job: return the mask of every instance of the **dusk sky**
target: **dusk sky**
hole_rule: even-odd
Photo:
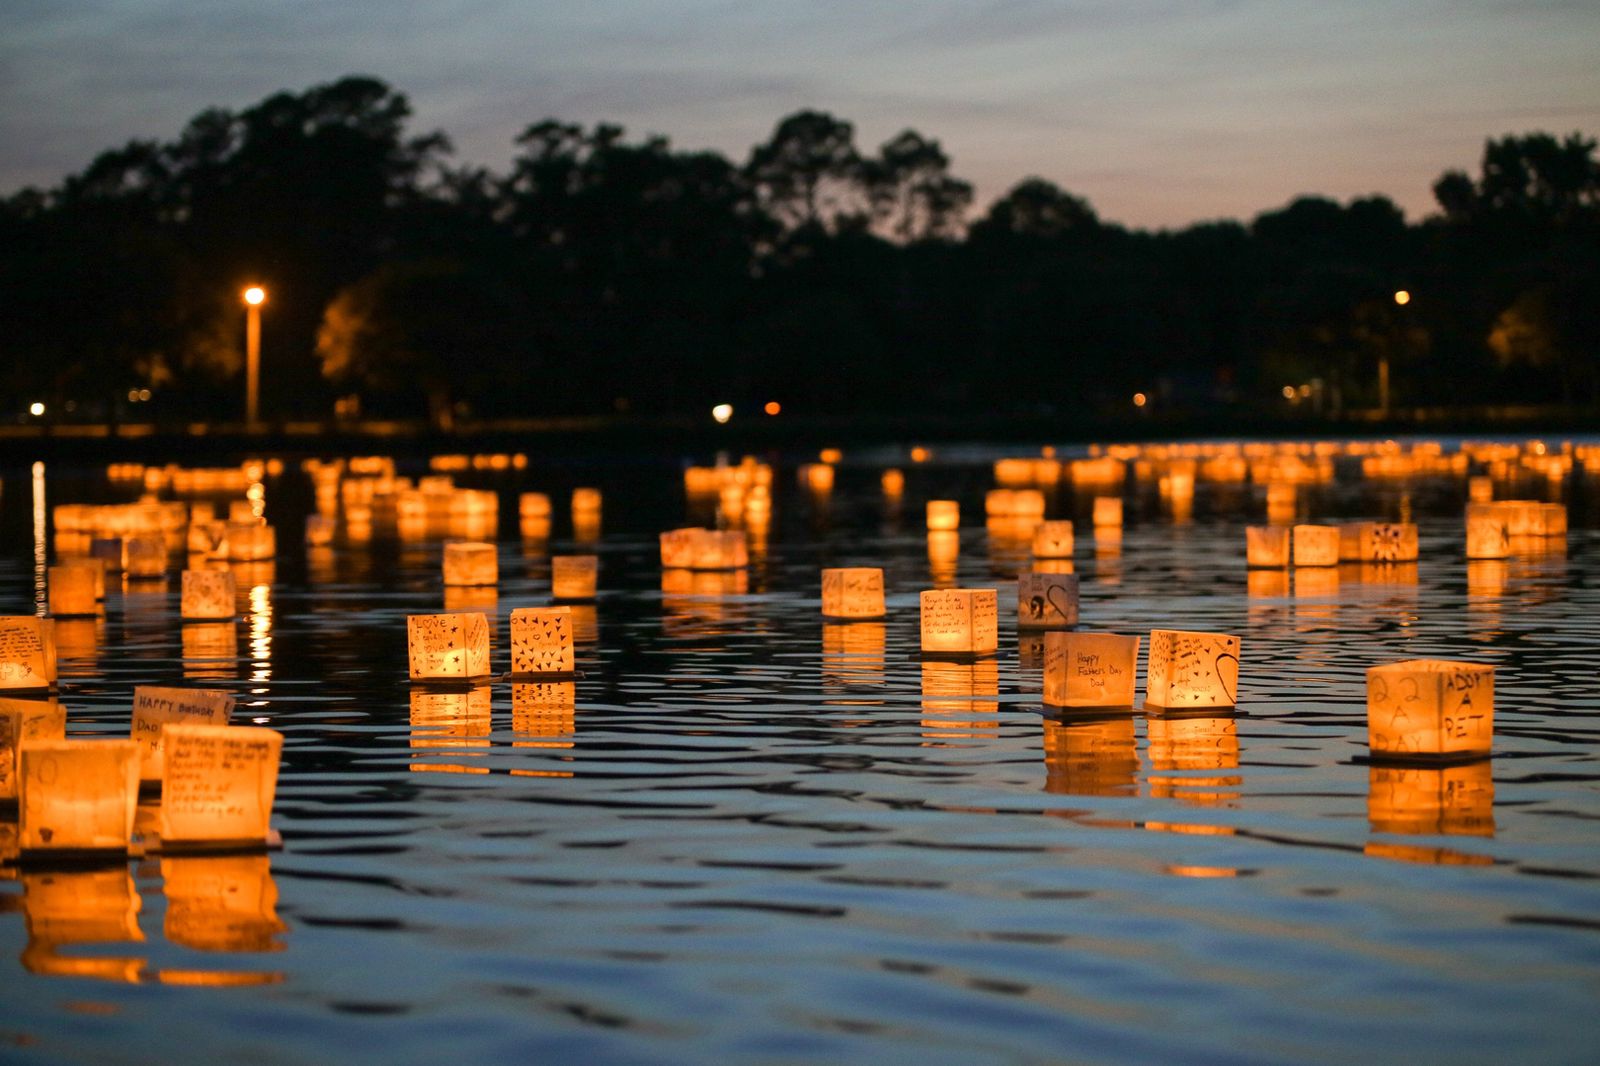
[[[309,0],[11,0],[0,55],[0,192],[55,183],[105,149],[135,138],[169,139],[206,106],[242,108],[281,88],[297,91],[353,72],[381,78],[412,99],[415,133],[442,128],[463,160],[503,168],[519,130],[545,116],[665,134],[680,148],[713,148],[740,162],[783,115],[811,106],[855,122],[859,146],[868,151],[907,126],[941,140],[958,175],[976,183],[980,208],[1024,176],[1039,175],[1089,199],[1102,217],[1137,227],[1179,226],[1208,217],[1248,218],[1303,193],[1391,196],[1414,218],[1432,211],[1431,182],[1446,168],[1476,169],[1485,137],[1532,131],[1600,133],[1600,4],[1592,0],[1370,0],[1332,3],[1295,0],[999,0],[741,0],[611,0],[565,5],[479,0],[409,3]]]

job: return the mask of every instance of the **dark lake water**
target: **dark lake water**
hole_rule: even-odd
[[[1572,504],[1569,536],[1488,566],[1464,560],[1464,478],[1365,480],[1347,463],[1336,482],[1301,490],[1301,512],[1325,520],[1411,516],[1422,530],[1416,566],[1247,576],[1243,526],[1263,520],[1262,486],[1199,484],[1188,520],[1176,521],[1151,484],[1130,482],[1121,543],[1094,543],[1088,493],[1059,490],[1049,516],[1077,518],[1083,628],[1147,634],[1153,627],[1225,631],[1244,641],[1236,716],[1067,720],[1043,713],[1038,642],[1015,631],[1015,578],[1028,549],[983,527],[994,449],[966,448],[912,467],[898,450],[847,455],[826,501],[799,491],[791,467],[777,470],[771,533],[755,546],[747,578],[664,584],[655,534],[693,520],[676,462],[612,460],[457,474],[457,483],[500,492],[498,589],[449,604],[494,616],[496,671],[507,669],[506,618],[513,607],[548,603],[550,554],[574,551],[564,500],[577,484],[605,491],[599,600],[576,611],[579,678],[568,691],[497,683],[447,697],[415,692],[406,681],[405,615],[443,610],[442,533],[403,543],[379,520],[370,541],[308,551],[299,536],[313,493],[296,466],[265,481],[266,516],[279,527],[280,559],[238,568],[244,610],[231,632],[180,625],[176,585],[112,590],[103,619],[62,631],[61,688],[72,734],[125,733],[135,684],[210,681],[239,695],[235,721],[267,723],[287,736],[275,818],[286,847],[263,858],[145,860],[93,871],[0,873],[0,1061],[1022,1062],[1595,1062],[1600,1054],[1600,542],[1593,484],[1576,475],[1553,489]],[[1399,772],[1365,765],[1364,669],[1412,656],[1467,659],[1497,666],[1495,758],[1472,767]],[[919,660],[917,594],[935,580],[1000,589],[1001,651],[992,662],[956,666]],[[7,470],[0,498],[0,610],[35,611],[35,484],[24,468]],[[889,593],[887,622],[833,626],[819,620],[820,566],[883,566]],[[133,498],[99,472],[51,466],[41,475],[45,504]],[[959,497],[965,517],[957,559],[930,559],[923,501]],[[557,514],[548,544],[518,536],[517,492],[550,491]],[[877,475],[891,464],[909,473],[899,513],[885,505]]]

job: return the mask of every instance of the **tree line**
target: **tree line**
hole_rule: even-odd
[[[851,122],[812,109],[784,117],[744,161],[674,148],[667,138],[546,120],[527,127],[506,172],[454,164],[445,134],[411,132],[408,98],[377,79],[350,77],[234,110],[205,110],[171,142],[137,141],[106,152],[50,190],[27,189],[0,200],[0,330],[11,419],[36,398],[55,416],[90,419],[237,419],[244,352],[242,288],[264,285],[263,409],[274,417],[323,418],[333,411],[412,417],[686,413],[724,401],[812,414],[1127,411],[1136,392],[1152,410],[1233,407],[1246,413],[1291,404],[1329,414],[1380,403],[1379,365],[1386,367],[1393,406],[1600,402],[1600,168],[1594,138],[1536,132],[1488,140],[1476,175],[1452,169],[1435,183],[1438,213],[1413,224],[1383,195],[1342,202],[1308,195],[1247,222],[1221,221],[1150,233],[1103,221],[1086,200],[1036,176],[1021,181],[980,213],[937,140],[908,129],[872,150],[858,145]]]

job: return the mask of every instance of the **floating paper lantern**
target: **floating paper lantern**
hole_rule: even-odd
[[[143,783],[163,781],[165,762],[163,731],[166,726],[176,724],[222,726],[228,723],[235,701],[232,695],[222,690],[145,686],[137,686],[134,693],[130,735],[140,748],[140,778]]]
[[[19,792],[20,770],[20,752],[23,745],[65,739],[65,709],[54,698],[34,700],[0,698],[0,800],[16,800]]]
[[[1070,559],[1074,552],[1074,528],[1071,520],[1043,521],[1035,527],[1032,536],[1032,554],[1037,559]]]
[[[1568,528],[1567,510],[1565,505],[1556,503],[1545,503],[1540,506],[1539,534],[1548,537],[1563,537],[1567,534]]]
[[[1456,835],[1493,836],[1496,827],[1493,810],[1494,789],[1491,760],[1480,759],[1467,764],[1442,767],[1398,766],[1374,764],[1369,767],[1368,818],[1373,831],[1417,835]]]
[[[1374,523],[1366,522],[1341,523],[1338,527],[1339,533],[1339,562],[1359,562],[1362,558],[1364,531]]]
[[[835,473],[833,466],[823,463],[810,463],[799,466],[797,473],[800,486],[813,494],[821,495],[830,493],[834,487]]]
[[[523,520],[532,519],[542,519],[549,520],[552,515],[551,502],[547,494],[535,492],[526,492],[519,495],[518,508],[519,518]]]
[[[476,613],[409,615],[407,619],[409,676],[413,682],[467,682],[487,676],[489,672],[489,628],[485,615]]]
[[[573,515],[598,515],[602,509],[603,497],[600,490],[588,487],[581,487],[573,490],[570,500],[570,507]]]
[[[1078,623],[1079,605],[1079,578],[1074,574],[1034,573],[1022,573],[1018,579],[1017,624],[1019,628],[1051,629],[1074,627]]]
[[[856,567],[852,568],[826,568],[822,570],[822,614],[824,618],[841,619],[877,619],[885,616],[884,579],[882,568]]]
[[[492,586],[498,582],[498,559],[496,546],[491,543],[464,541],[451,541],[444,544],[442,565],[444,585],[449,586]]]
[[[1391,563],[1415,562],[1419,556],[1418,528],[1412,523],[1363,523],[1360,532],[1360,560],[1364,562]]]
[[[1093,525],[1097,528],[1120,528],[1123,524],[1123,501],[1120,497],[1098,496],[1093,499]]]
[[[1137,794],[1137,774],[1139,769],[1134,722],[1130,715],[1089,721],[1064,721],[1044,717],[1042,744],[1046,773],[1045,790],[1052,794],[1107,796],[1131,796]]]
[[[306,516],[305,525],[305,543],[312,547],[325,547],[332,544],[335,536],[336,524],[332,517],[324,515],[315,514]]]
[[[884,471],[880,478],[881,490],[886,497],[895,498],[899,497],[903,494],[905,481],[903,472],[892,468]]]
[[[1181,710],[1234,706],[1236,699],[1241,642],[1238,636],[1205,632],[1153,630],[1151,634],[1147,670],[1146,705],[1158,709]]]
[[[214,558],[226,558],[228,548],[227,539],[228,524],[224,522],[211,521],[193,523],[188,528],[186,536],[186,549],[192,555]]]
[[[269,824],[278,777],[283,737],[277,730],[254,726],[167,724],[164,729],[165,767],[160,814],[161,844],[266,844],[270,833]]]
[[[197,570],[187,569],[182,572],[180,614],[184,621],[213,621],[233,619],[237,612],[236,576],[229,570]]]
[[[575,671],[571,607],[563,606],[542,608],[521,608],[513,610],[510,616],[511,673],[520,676],[539,674],[571,674]]]
[[[998,649],[997,591],[993,589],[932,589],[922,591],[920,597],[921,625],[921,647],[924,654],[968,656],[991,655]]]
[[[1251,568],[1284,568],[1289,565],[1291,540],[1289,529],[1282,526],[1246,526],[1247,567]]]
[[[929,500],[926,505],[926,524],[929,531],[955,531],[960,527],[960,510],[958,500]]]
[[[1474,476],[1469,479],[1468,492],[1468,498],[1470,502],[1491,502],[1493,498],[1493,479],[1487,476]]]
[[[245,562],[269,560],[274,558],[276,554],[274,527],[258,520],[255,524],[229,523],[227,531],[227,560]]]
[[[659,538],[662,565],[667,568],[697,570],[721,570],[742,568],[748,564],[748,541],[746,533],[741,530],[718,531],[699,528],[685,528],[663,532]]]
[[[1367,701],[1370,751],[1373,759],[1464,757],[1488,756],[1492,747],[1494,703],[1494,666],[1458,661],[1418,659],[1371,667],[1367,672]]]
[[[1322,567],[1337,566],[1339,559],[1340,532],[1338,526],[1316,525],[1294,525],[1292,539],[1294,567]]]
[[[552,597],[557,600],[593,600],[597,595],[598,555],[562,555],[551,557]]]
[[[54,620],[29,616],[0,616],[0,691],[48,690],[55,685],[57,678],[57,663]]]
[[[277,937],[288,928],[276,914],[278,891],[270,870],[270,858],[264,854],[234,855],[164,855],[160,862],[162,889],[166,902],[163,933],[167,940],[193,950],[219,952],[274,952],[283,948]],[[282,975],[229,972],[218,976],[217,983],[276,982]],[[201,973],[185,975],[204,978],[212,975]]]
[[[48,602],[50,615],[57,617],[92,616],[100,613],[101,607],[96,585],[103,583],[105,570],[97,565],[67,564],[48,568]]]
[[[128,851],[137,803],[139,756],[137,745],[131,740],[60,740],[26,744],[20,752],[19,845],[24,852]]]
[[[1136,663],[1141,637],[1106,633],[1056,632],[1044,634],[1043,702],[1056,707],[1132,707],[1136,686]]]
[[[164,576],[167,562],[167,548],[165,538],[158,535],[140,535],[127,539],[126,544],[126,572],[128,577],[134,579],[157,579]]]
[[[1484,504],[1469,504],[1466,509],[1466,558],[1471,559],[1500,559],[1510,556],[1510,538],[1506,516],[1495,503]]]
[[[1292,521],[1295,514],[1297,489],[1294,482],[1272,482],[1267,485],[1266,498],[1268,521],[1276,524],[1286,524]]]

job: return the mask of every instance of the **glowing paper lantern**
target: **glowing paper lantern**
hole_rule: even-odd
[[[50,615],[58,617],[92,616],[100,613],[101,607],[96,584],[104,582],[104,569],[94,565],[68,564],[48,568],[48,602]]]
[[[1494,702],[1494,666],[1456,661],[1418,659],[1369,668],[1367,672],[1367,701],[1370,751],[1373,758],[1474,757],[1489,755],[1492,747]]]
[[[336,527],[336,523],[332,517],[318,514],[307,515],[305,522],[305,543],[312,547],[326,547],[333,543]]]
[[[1293,562],[1296,567],[1320,567],[1337,566],[1339,559],[1340,532],[1338,526],[1316,525],[1294,525],[1293,530]]]
[[[581,487],[573,490],[570,501],[571,512],[574,516],[583,515],[599,515],[602,509],[603,497],[600,490],[588,487]]]
[[[1359,562],[1362,558],[1364,530],[1375,523],[1365,522],[1352,522],[1339,524],[1339,562]]]
[[[213,558],[224,558],[227,553],[227,523],[215,521],[193,523],[188,528],[186,536],[186,547],[189,554]]]
[[[1497,504],[1469,504],[1466,509],[1466,558],[1471,559],[1500,559],[1510,556],[1510,538],[1506,517]]]
[[[29,700],[0,698],[0,800],[14,800],[18,797],[20,776],[20,750],[24,743],[65,740],[65,710],[56,699]]]
[[[226,570],[184,570],[181,579],[181,617],[186,621],[216,621],[233,619],[237,611],[236,575]]]
[[[1055,631],[1044,635],[1043,702],[1056,707],[1132,707],[1136,689],[1136,663],[1141,637],[1106,633],[1084,633]]]
[[[1286,568],[1290,561],[1290,530],[1282,526],[1246,526],[1247,567],[1252,568],[1267,569]]]
[[[926,505],[926,524],[929,531],[953,531],[959,529],[960,519],[960,510],[958,500],[929,500]]]
[[[932,589],[922,591],[920,597],[921,627],[921,647],[924,654],[968,656],[991,655],[998,649],[997,591],[993,589]]]
[[[882,493],[887,497],[895,498],[903,495],[905,480],[903,472],[897,469],[890,468],[882,473],[880,481]]]
[[[883,569],[871,567],[851,568],[826,568],[822,570],[822,614],[825,619],[877,619],[886,616]]]
[[[1079,612],[1079,578],[1074,574],[1038,573],[1020,573],[1018,581],[1017,622],[1019,628],[1051,629],[1068,628],[1077,624]]]
[[[1098,528],[1122,527],[1123,523],[1123,501],[1120,497],[1098,496],[1093,499],[1093,525]]]
[[[1548,537],[1563,537],[1567,534],[1568,528],[1567,510],[1565,505],[1556,503],[1545,503],[1540,506],[1539,534]]]
[[[1493,498],[1493,479],[1487,476],[1474,476],[1469,479],[1469,487],[1468,498],[1470,502],[1491,502]]]
[[[1032,554],[1037,559],[1071,559],[1074,551],[1074,528],[1071,520],[1043,521],[1035,527],[1032,537]]]
[[[1153,708],[1176,710],[1234,706],[1236,699],[1241,644],[1238,636],[1205,632],[1153,630],[1151,634],[1147,670],[1146,705]]]
[[[276,552],[274,527],[258,520],[255,524],[229,523],[227,533],[227,560],[245,562],[269,560],[275,558]]]
[[[265,844],[270,836],[269,822],[277,783],[283,738],[276,730],[253,726],[168,724],[162,733],[166,759],[160,814],[160,834],[163,844]]]
[[[163,731],[166,726],[174,724],[222,726],[228,723],[235,701],[233,696],[223,690],[140,686],[135,688],[131,725],[131,738],[140,748],[140,779],[144,782],[163,781],[165,762]]]
[[[407,619],[409,676],[413,682],[467,682],[489,675],[489,627],[484,615],[476,613],[409,615]]]
[[[1410,523],[1374,523],[1363,523],[1360,533],[1360,560],[1364,562],[1395,563],[1417,561],[1419,554],[1417,526]]]
[[[598,555],[563,555],[551,557],[552,597],[558,600],[593,600],[597,593]]]
[[[1269,523],[1285,523],[1292,522],[1296,508],[1296,485],[1292,482],[1272,482],[1267,485],[1266,501]]]
[[[128,851],[138,799],[139,748],[132,740],[61,740],[26,744],[20,752],[19,845],[23,852]]]
[[[748,565],[748,538],[743,530],[714,530],[699,528],[686,528],[663,532],[659,537],[662,566],[667,568],[697,570],[724,570],[741,568]]]
[[[547,494],[534,492],[520,493],[518,511],[520,520],[543,519],[548,521],[552,515],[551,503]]]
[[[835,477],[834,467],[825,463],[809,463],[800,465],[797,472],[800,486],[812,493],[819,495],[830,493],[833,489]]]
[[[54,620],[29,616],[0,616],[0,692],[51,689],[58,679]]]
[[[128,577],[134,579],[159,579],[166,573],[167,549],[165,538],[158,535],[140,535],[129,538],[126,542],[126,572]]]
[[[510,638],[513,675],[522,676],[540,674],[572,674],[575,669],[571,607],[563,606],[542,608],[521,608],[513,610],[510,616]]]
[[[1480,759],[1470,763],[1444,767],[1398,766],[1377,764],[1369,765],[1368,817],[1371,828],[1378,832],[1419,835],[1459,835],[1492,836],[1495,830],[1493,807],[1494,791],[1491,760]]]
[[[492,543],[465,541],[445,542],[442,561],[443,581],[446,586],[492,586],[498,582],[498,560],[496,546]]]
[[[234,500],[229,502],[228,520],[229,524],[237,524],[252,525],[260,522],[260,514],[251,500]]]

